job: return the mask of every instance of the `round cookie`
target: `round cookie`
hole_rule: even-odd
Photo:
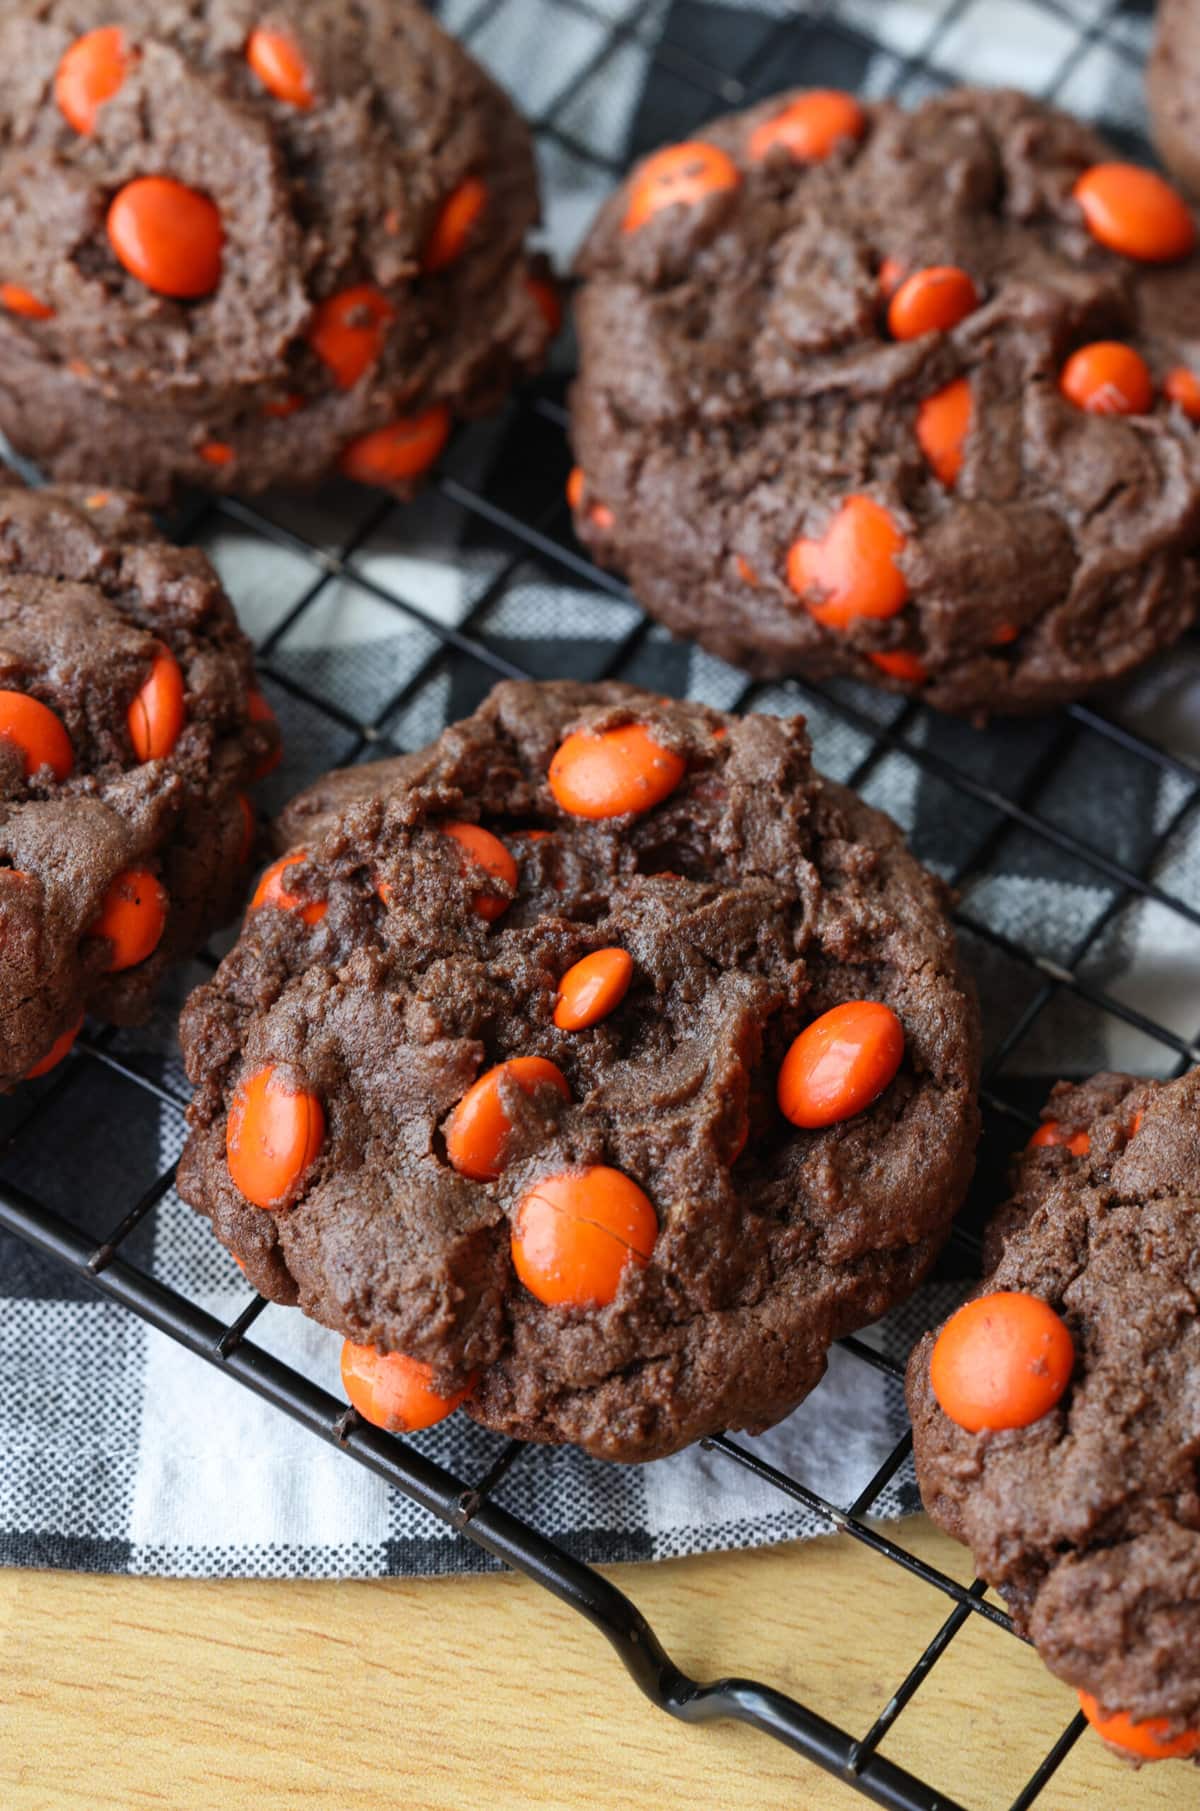
[[[1166,1752],[1200,1754],[1200,1496],[1196,1469],[1200,1438],[1200,1069],[1167,1084],[1108,1074],[1053,1090],[1042,1129],[1016,1166],[1014,1197],[989,1228],[981,1286],[972,1355],[962,1342],[972,1323],[956,1316],[938,1340],[928,1334],[912,1354],[907,1379],[918,1479],[926,1508],[937,1523],[971,1548],[979,1573],[1005,1595],[1018,1630],[1031,1637],[1050,1670],[1086,1695],[1085,1710],[1118,1746],[1147,1758]],[[1066,1330],[1066,1366],[1056,1372],[1040,1340],[1023,1355],[1019,1394],[1032,1382],[1045,1392],[1023,1410],[1034,1417],[1016,1427],[999,1397],[982,1418],[969,1405],[971,1371],[1009,1372],[1002,1333],[1013,1317],[1006,1296],[1033,1297],[1037,1311]]]
[[[1196,614],[1200,483],[1200,379],[1187,368],[1200,334],[1200,269],[1191,212],[1159,177],[1108,164],[1113,155],[1087,127],[1018,93],[956,90],[908,111],[831,95],[787,94],[707,127],[701,139],[647,159],[604,206],[582,252],[576,314],[582,368],[571,399],[576,531],[600,562],[625,571],[639,600],[669,627],[760,676],[849,674],[967,714],[1041,710],[1121,675],[1179,636]]]
[[[119,1025],[145,1018],[167,964],[192,952],[238,909],[253,845],[256,820],[245,788],[278,757],[278,730],[254,682],[252,650],[208,560],[200,551],[166,544],[135,499],[116,491],[0,489],[0,947],[0,1088],[49,1069],[67,1053],[86,1010]]]
[[[548,335],[545,283],[523,248],[539,209],[529,133],[504,94],[412,0],[291,0],[283,8],[249,0],[17,0],[0,18],[0,56],[7,74],[0,109],[0,424],[14,445],[59,479],[94,479],[101,444],[105,477],[159,500],[179,481],[240,492],[316,483],[336,470],[405,492],[438,456],[454,419],[494,409],[517,376],[538,366]]]
[[[959,966],[942,888],[909,855],[894,824],[813,771],[802,718],[732,717],[616,684],[507,683],[424,752],[331,775],[291,804],[279,825],[287,864],[264,882],[235,949],[185,1007],[181,1036],[195,1095],[178,1185],[265,1295],[300,1307],[356,1344],[415,1360],[447,1402],[466,1387],[468,1412],[490,1427],[533,1440],[576,1443],[607,1459],[649,1460],[723,1427],[762,1428],[783,1416],[821,1379],[831,1339],[874,1318],[916,1286],[941,1245],[974,1165],[978,1031],[974,995]],[[831,1055],[810,1025],[837,1007],[851,1020]]]
[[[1191,0],[1159,0],[1155,37],[1146,72],[1146,89],[1154,141],[1164,162],[1178,181],[1194,194],[1200,193],[1200,19]]]

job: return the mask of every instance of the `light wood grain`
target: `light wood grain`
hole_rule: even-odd
[[[599,1635],[533,1585],[511,1576],[335,1584],[136,1580],[0,1571],[0,1803],[6,1811],[242,1811],[528,1811],[528,1807],[652,1807],[654,1811],[854,1811],[864,1799],[755,1732],[727,1724],[697,1730],[678,1726],[643,1700]],[[744,1672],[780,1685],[855,1732],[864,1732],[951,1605],[847,1539],[612,1571],[643,1608],[679,1663],[700,1676]],[[1018,1642],[972,1617],[887,1739],[883,1752],[979,1811],[1005,1806],[1072,1714],[1073,1699]],[[1040,1802],[1044,1811],[1191,1811],[1200,1800],[1196,1771],[1175,1763],[1133,1774],[1086,1735]],[[904,1544],[965,1579],[965,1555],[920,1521],[903,1525]]]

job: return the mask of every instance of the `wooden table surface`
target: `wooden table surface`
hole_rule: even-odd
[[[643,1806],[659,1811],[852,1811],[868,1802],[765,1737],[727,1722],[698,1730],[677,1725],[642,1698],[600,1636],[538,1588],[512,1575],[356,1583],[195,1582],[0,1571],[0,1805],[7,1811],[242,1811],[516,1811]],[[865,1731],[949,1608],[949,1601],[844,1537],[789,1547],[613,1570],[683,1667],[703,1677],[734,1671],[774,1682],[853,1731]],[[888,1737],[883,1752],[977,1811],[1006,1807],[1075,1709],[1073,1699],[1015,1639],[972,1616]],[[1194,1811],[1200,1800],[1200,1774],[1179,1762],[1132,1772],[1087,1733],[1038,1803],[1045,1811]],[[961,1579],[969,1576],[962,1552],[920,1521],[903,1525],[903,1542]]]

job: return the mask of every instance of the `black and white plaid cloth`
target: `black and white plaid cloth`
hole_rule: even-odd
[[[151,1574],[337,1576],[466,1570],[489,1562],[382,1482],[58,1267],[0,1234],[0,1562]],[[792,85],[830,85],[910,100],[956,78],[1026,86],[1096,119],[1136,155],[1144,150],[1140,73],[1151,9],[1089,0],[864,0],[716,4],[706,0],[446,0],[440,12],[538,124],[548,246],[565,267],[617,167],[722,110]],[[353,733],[335,713],[366,723],[413,681],[383,726],[386,741],[417,747],[477,702],[490,676],[461,658],[416,681],[439,648],[432,631],[367,587],[416,601],[429,618],[470,632],[517,665],[543,676],[599,673],[638,619],[631,605],[532,557],[506,576],[512,545],[456,499],[481,488],[526,521],[546,512],[546,463],[556,490],[569,462],[551,413],[536,447],[513,410],[455,441],[445,486],[403,509],[348,490],[265,508],[272,522],[319,549],[352,550],[351,576],[328,579],[302,611],[294,608],[321,576],[308,553],[271,544],[234,509],[214,512],[200,534],[272,668],[330,704],[332,715],[268,684],[284,727],[287,763],[268,788],[270,806],[351,751]],[[1091,935],[1079,979],[1191,1042],[1200,1028],[1198,932],[1168,906],[1125,896],[1096,867],[1001,819],[986,801],[989,784],[1010,794],[1043,769],[1036,805],[1043,818],[1122,862],[1139,865],[1186,799],[1186,780],[1105,738],[1077,735],[1065,760],[1054,758],[1059,722],[1000,725],[983,734],[923,712],[909,735],[977,785],[969,798],[898,748],[871,766],[864,793],[902,822],[922,860],[950,875],[973,859],[963,913],[1050,963],[1069,963]],[[607,1467],[564,1449],[516,1467],[499,1500],[586,1559],[649,1558],[763,1543],[825,1531],[806,1508],[698,1449],[647,1467]],[[29,1139],[0,1148],[0,1175],[100,1236],[182,1146],[184,1084],[173,1042],[174,1013],[199,970],[183,975],[149,1030],[120,1037],[118,1049],[161,1083],[160,1099],[91,1061],[87,1085],[65,1089]],[[817,1393],[755,1449],[835,1502],[851,1502],[905,1426],[897,1385],[838,1350]],[[1034,1105],[1049,1077],[1113,1066],[1166,1074],[1179,1052],[1068,988],[1015,1041],[1006,1068]],[[172,1192],[135,1232],[124,1253],[228,1323],[247,1303],[247,1288],[230,1260]],[[1109,705],[1128,725],[1188,758],[1200,757],[1200,654],[1190,641]],[[653,688],[730,704],[741,676],[655,630],[634,646],[621,673]],[[1029,1016],[1048,977],[991,941],[969,938],[993,1047]],[[337,1394],[338,1337],[274,1306],[256,1324],[252,1338]],[[897,701],[854,691],[865,729],[804,699],[821,767],[843,779],[871,747],[870,724],[894,721]],[[479,1477],[501,1444],[461,1416],[418,1439],[458,1476]],[[1187,817],[1159,854],[1154,878],[1174,896],[1200,902],[1200,824]],[[941,1284],[867,1335],[900,1357],[956,1289]],[[916,1505],[911,1473],[901,1472],[879,1507],[897,1515]],[[755,709],[800,709],[796,689],[783,684],[756,696]]]

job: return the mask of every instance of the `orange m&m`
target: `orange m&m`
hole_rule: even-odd
[[[868,657],[877,668],[888,676],[907,683],[922,684],[927,677],[927,670],[917,655],[905,650],[869,652]]]
[[[624,232],[631,233],[641,229],[654,215],[674,206],[694,207],[711,194],[735,188],[740,180],[739,170],[727,153],[713,145],[697,140],[666,147],[646,160],[635,174],[630,187],[628,204],[622,225]]]
[[[1091,1694],[1080,1689],[1078,1696],[1081,1709],[1088,1722],[1105,1741],[1141,1759],[1156,1761],[1171,1759],[1185,1759],[1200,1755],[1200,1728],[1172,1735],[1170,1722],[1164,1718],[1151,1718],[1134,1722],[1126,1712],[1117,1712],[1107,1717],[1102,1713],[1098,1700]]]
[[[1141,414],[1149,411],[1153,402],[1153,386],[1149,370],[1144,360],[1134,349],[1120,342],[1102,341],[1080,348],[1067,361],[1060,378],[1060,388],[1065,398],[1080,409],[1093,414]]]
[[[1075,1352],[1071,1334],[1060,1317],[1040,1298],[1023,1292],[1001,1291],[969,1301],[950,1318],[935,1341],[929,1374],[935,1397],[947,1417],[969,1432],[1026,1427],[1049,1413],[1065,1392],[1074,1368]]]
[[[296,913],[306,925],[313,926],[320,922],[328,912],[328,903],[323,900],[311,900],[286,889],[283,878],[288,868],[308,860],[307,850],[298,850],[278,859],[265,870],[252,897],[250,909],[255,910],[268,905]]]
[[[337,387],[347,389],[354,387],[379,359],[385,342],[387,329],[395,318],[395,309],[385,294],[373,285],[364,283],[350,287],[327,298],[317,308],[307,334],[309,346],[330,372]]]
[[[651,809],[671,794],[683,778],[687,767],[681,756],[660,746],[642,724],[631,724],[601,732],[577,731],[565,738],[551,762],[547,780],[559,807],[573,815],[596,821]]]
[[[787,555],[787,582],[816,620],[831,629],[846,630],[857,618],[885,619],[901,611],[908,598],[908,583],[896,562],[907,541],[888,511],[867,496],[852,496],[843,502],[820,539],[800,539],[793,543]]]
[[[381,1352],[371,1346],[345,1341],[341,1353],[341,1377],[349,1401],[363,1419],[391,1434],[409,1433],[432,1426],[448,1417],[472,1391],[474,1380],[447,1397],[434,1390],[431,1366],[405,1355]]]
[[[515,891],[519,876],[517,863],[502,841],[477,823],[448,821],[438,827],[463,850],[471,862],[483,869],[485,873],[508,889]],[[477,914],[488,921],[494,921],[508,909],[509,899],[491,892],[482,891],[474,896],[473,905]]]
[[[948,488],[954,485],[961,471],[964,445],[972,426],[973,406],[969,380],[960,377],[924,399],[917,409],[916,436],[922,452],[937,478]]]
[[[251,33],[246,45],[246,61],[264,87],[277,98],[301,110],[311,109],[315,96],[311,68],[295,41],[287,32],[259,26]]]
[[[57,1037],[43,1057],[27,1071],[24,1079],[32,1079],[39,1078],[50,1072],[59,1065],[70,1051],[82,1026],[84,1015],[82,1011],[72,1024]]]
[[[210,198],[170,178],[144,177],[125,184],[111,203],[107,218],[108,237],[115,256],[130,274],[154,291],[177,299],[198,299],[211,293],[221,281],[223,230],[220,214]]]
[[[441,208],[423,255],[423,269],[427,272],[440,271],[456,261],[464,251],[474,227],[483,213],[487,200],[487,189],[482,180],[473,176],[463,181],[451,194]]]
[[[1194,248],[1196,233],[1192,212],[1177,191],[1157,173],[1133,164],[1109,162],[1090,167],[1077,181],[1072,193],[1094,238],[1109,249],[1136,260],[1150,262],[1170,262],[1187,256]]]
[[[94,132],[101,107],[119,91],[134,59],[126,48],[122,27],[114,25],[97,28],[84,34],[70,46],[59,61],[54,80],[54,98],[61,112],[71,126],[83,136]]]
[[[406,482],[420,476],[437,460],[449,437],[451,421],[449,409],[439,404],[415,416],[402,418],[356,439],[343,448],[339,467],[347,477],[364,484],[384,486]]]
[[[1090,1137],[1086,1131],[1079,1132],[1069,1138],[1064,1134],[1058,1120],[1048,1120],[1041,1125],[1028,1141],[1028,1148],[1040,1148],[1064,1145],[1075,1155],[1081,1157],[1087,1155],[1090,1149]]]
[[[1200,421],[1200,379],[1187,367],[1179,366],[1169,371],[1163,381],[1163,391],[1167,398],[1178,407],[1192,421]]]
[[[543,1304],[583,1309],[605,1306],[614,1299],[628,1264],[645,1265],[652,1253],[658,1230],[654,1207],[642,1189],[620,1171],[602,1165],[545,1176],[523,1197],[513,1218],[511,1251],[515,1272],[524,1286]]]
[[[9,312],[23,318],[42,321],[53,318],[56,312],[54,308],[44,303],[28,289],[11,282],[5,282],[0,285],[0,304]]]
[[[166,648],[160,648],[154,659],[149,673],[129,707],[127,715],[128,730],[138,759],[143,762],[168,756],[177,741],[185,720],[183,676],[177,660]]]
[[[25,777],[30,778],[46,766],[60,782],[68,777],[73,767],[73,751],[66,729],[56,714],[39,701],[24,693],[12,690],[0,690],[0,740],[13,744],[23,755]]]
[[[906,276],[906,267],[900,260],[888,254],[883,259],[877,272],[877,285],[880,298],[883,302],[888,302]]]
[[[819,161],[829,157],[839,144],[860,139],[866,130],[867,115],[852,95],[839,90],[812,90],[795,98],[782,110],[756,127],[749,139],[747,151],[752,162],[761,162],[779,145],[797,162]]]
[[[592,952],[569,968],[561,977],[554,1013],[554,1023],[560,1030],[575,1031],[585,1029],[604,1019],[620,1004],[629,988],[633,974],[633,960],[625,949],[618,947],[609,947]]]
[[[894,1079],[904,1053],[904,1031],[898,1018],[884,1003],[853,1000],[833,1008],[816,1019],[793,1041],[781,1066],[776,1089],[780,1109],[791,1123],[809,1130],[824,1127],[851,1117],[868,1107]]]
[[[326,1122],[320,1100],[311,1091],[290,1089],[279,1077],[275,1065],[267,1065],[239,1084],[229,1111],[226,1134],[227,1166],[234,1185],[254,1205],[267,1210],[281,1205],[322,1149]]]
[[[107,890],[98,915],[88,928],[87,935],[106,939],[113,945],[109,972],[119,972],[143,962],[157,947],[165,927],[168,901],[166,892],[155,875],[147,868],[129,868],[119,873]]]
[[[565,1101],[570,1099],[570,1088],[560,1070],[550,1060],[535,1056],[515,1058],[496,1066],[480,1076],[458,1103],[445,1125],[445,1142],[448,1159],[455,1170],[475,1181],[492,1181],[502,1173],[506,1163],[505,1148],[512,1125],[502,1103],[502,1086],[511,1083],[530,1095],[543,1088],[553,1088]]]
[[[948,331],[978,307],[980,298],[975,285],[968,273],[955,266],[936,266],[918,270],[903,280],[893,294],[888,307],[888,327],[894,339],[906,341],[934,331]]]

